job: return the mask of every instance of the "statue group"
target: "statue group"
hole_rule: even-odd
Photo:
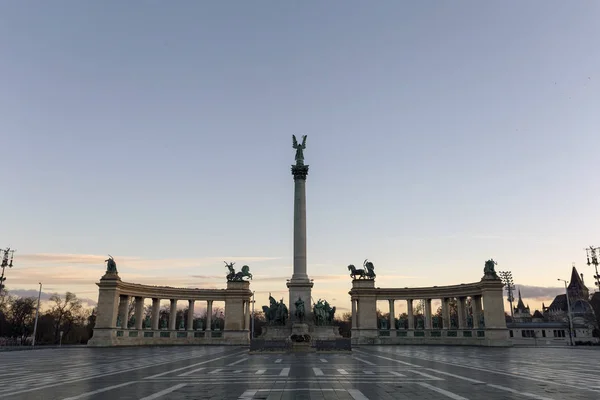
[[[115,262],[112,256],[109,253],[109,259],[105,260],[106,264],[107,262],[107,268],[106,273],[117,273],[117,267]]]
[[[350,276],[354,279],[374,279],[376,276],[373,263],[366,259],[363,264],[364,269],[358,269],[353,265],[349,265],[348,268],[350,272]]]
[[[315,324],[319,326],[327,325],[331,325],[333,321],[335,312],[337,307],[331,307],[329,303],[325,300],[320,299],[313,305],[313,312],[315,320]]]
[[[243,266],[240,271],[236,273],[234,267],[235,262],[231,262],[231,263],[224,262],[229,271],[226,277],[228,282],[240,281],[244,281],[243,277],[244,278],[247,277],[251,280],[252,279],[252,275],[249,271],[249,267],[246,265]]]
[[[497,265],[497,262],[492,259],[489,260],[485,262],[484,271],[484,275],[483,279],[500,279],[497,274],[495,270],[495,266]]]
[[[263,310],[267,323],[271,325],[285,325],[288,319],[289,315],[287,306],[283,302],[282,298],[279,303],[270,295],[269,296],[270,306],[263,306]]]

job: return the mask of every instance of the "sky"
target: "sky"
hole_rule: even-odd
[[[479,281],[486,259],[496,259],[500,271],[509,270],[532,308],[564,290],[557,278],[569,279],[573,261],[591,289],[593,269],[586,265],[585,247],[600,245],[598,165],[600,114],[600,3],[596,2],[402,2],[392,1],[216,2],[24,1],[0,3],[0,137],[2,145],[2,173],[0,246],[16,248],[14,268],[6,271],[8,289],[17,294],[33,293],[42,281],[44,294],[69,290],[94,303],[108,253],[114,256],[123,281],[185,287],[225,287],[225,261],[250,266],[257,303],[266,304],[269,291],[287,300],[285,280],[292,275],[293,221],[292,135],[308,135],[305,161],[311,167],[306,184],[308,274],[315,280],[313,298],[325,297],[342,312],[350,310],[348,264],[361,265],[366,257],[374,263],[379,287],[439,286]]]

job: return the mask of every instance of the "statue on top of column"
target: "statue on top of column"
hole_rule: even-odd
[[[490,280],[498,280],[500,279],[497,274],[495,270],[495,265],[497,265],[497,262],[492,259],[489,260],[485,262],[484,273],[484,277],[481,279]]]
[[[242,270],[236,273],[234,267],[233,269],[234,262],[229,263],[225,262],[225,264],[229,271],[226,277],[228,282],[237,281],[244,281],[243,277],[247,277],[251,280],[252,279],[252,275],[249,271],[249,266],[245,265],[240,269]]]
[[[107,262],[107,268],[106,273],[117,273],[117,267],[115,262],[112,256],[109,253],[109,259],[105,260],[106,264]]]
[[[296,156],[295,154],[296,165],[304,165],[304,160],[303,151],[306,147],[306,141],[307,135],[303,135],[302,138],[302,144],[298,144],[298,142],[295,135],[293,135],[293,148],[296,149]]]

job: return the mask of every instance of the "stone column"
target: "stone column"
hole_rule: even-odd
[[[357,306],[358,300],[354,299],[351,300],[352,304],[352,322],[351,320],[352,325],[352,329],[357,329],[358,327],[358,319]]]
[[[169,330],[174,330],[176,329],[176,325],[177,305],[177,300],[175,299],[170,299],[170,311],[168,327]]]
[[[389,318],[390,330],[395,330],[396,328],[395,319],[394,300],[395,299],[389,299],[389,314],[390,312]]]
[[[457,307],[458,325],[458,329],[466,329],[466,323],[465,306],[466,304],[465,297],[461,297],[457,298]]]
[[[425,299],[425,308],[424,312],[425,316],[425,324],[424,328],[427,329],[432,329],[432,316],[431,303],[431,299]]]
[[[143,328],[143,321],[144,315],[143,317],[144,305],[144,298],[142,297],[136,296],[135,299],[135,329],[139,330]]]
[[[213,304],[213,300],[207,300],[207,309],[206,326],[205,330],[207,331],[211,331],[212,329],[212,314]]]
[[[187,322],[187,329],[188,331],[192,331],[193,329],[194,313],[195,301],[193,300],[188,300],[189,305],[188,309]]]
[[[450,328],[450,314],[449,305],[448,303],[450,299],[448,298],[443,298],[442,301],[442,317],[443,329],[447,329],[446,330]]]
[[[414,330],[414,324],[413,305],[413,299],[408,299],[407,302],[407,311],[408,325],[408,329],[410,330]]]
[[[127,329],[128,323],[128,316],[129,296],[127,295],[121,295],[120,298],[119,310],[119,314],[121,322],[121,328],[123,329]]]
[[[152,301],[151,323],[152,330],[157,330],[159,329],[160,307],[160,299],[157,298],[153,298]]]
[[[313,284],[309,279],[307,274],[306,239],[306,196],[305,192],[307,175],[309,167],[303,164],[292,165],[292,173],[295,185],[294,194],[294,250],[293,273],[291,279],[286,283],[289,290],[289,299],[288,306],[290,318],[293,322],[295,318],[295,302],[300,298],[305,302],[305,320],[311,320],[312,316],[311,297],[311,291]]]
[[[96,310],[96,321],[92,337],[88,343],[88,346],[110,346],[116,344],[116,334],[114,331],[119,310],[119,289],[120,279],[117,273],[106,273],[100,280],[98,284],[99,288],[98,302]]]
[[[480,318],[482,314],[481,297],[480,295],[476,296],[473,296],[471,301],[473,312],[473,327],[477,329],[478,328],[483,328],[480,323]]]
[[[250,302],[251,301],[247,300],[245,302],[245,325],[244,329],[246,330],[250,330],[251,328],[250,320],[251,315],[250,310]]]

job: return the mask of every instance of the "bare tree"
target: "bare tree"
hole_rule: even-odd
[[[55,325],[54,330],[54,338],[55,342],[58,342],[61,329],[65,335],[70,331],[77,318],[81,316],[81,312],[83,307],[80,299],[72,292],[66,292],[64,299],[57,292],[50,297],[50,302],[54,303],[51,308],[50,313],[54,318]]]

